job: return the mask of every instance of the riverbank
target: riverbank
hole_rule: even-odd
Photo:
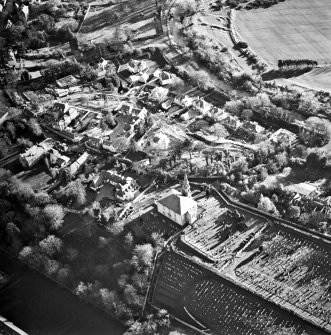
[[[124,333],[125,329],[121,323],[113,319],[91,305],[83,302],[72,293],[36,271],[29,268],[20,262],[11,258],[4,252],[0,250],[0,271],[5,272],[11,276],[10,281],[0,289],[0,314],[28,333],[30,334],[51,335],[119,335]]]

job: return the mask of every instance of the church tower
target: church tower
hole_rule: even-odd
[[[185,196],[192,198],[191,197],[191,192],[189,183],[186,172],[185,171],[184,178],[184,179],[182,187],[182,195]]]

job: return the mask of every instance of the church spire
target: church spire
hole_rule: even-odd
[[[185,171],[184,178],[184,179],[182,187],[182,192],[183,196],[191,197],[191,192],[189,183],[187,175],[187,174]]]

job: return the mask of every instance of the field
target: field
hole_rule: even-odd
[[[307,73],[296,78],[293,78],[287,81],[293,82],[296,84],[301,85],[308,88],[318,90],[323,89],[321,90],[327,91],[331,93],[331,66],[325,66],[325,67],[313,69],[313,70]]]
[[[331,2],[328,0],[287,0],[271,7],[267,9],[245,10],[236,12],[235,19],[235,26],[238,34],[261,58],[264,62],[275,68],[279,59],[309,59],[316,60],[321,66],[331,61],[330,53],[331,47],[331,41],[329,37],[331,33]]]

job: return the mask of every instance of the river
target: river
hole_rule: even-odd
[[[62,287],[53,281],[35,271],[30,269],[23,264],[8,257],[7,254],[0,250],[0,271],[10,274],[11,278],[9,282],[0,288],[0,314],[30,335],[121,335],[125,330],[124,326],[101,311],[96,309],[89,304],[84,303],[68,290]]]

